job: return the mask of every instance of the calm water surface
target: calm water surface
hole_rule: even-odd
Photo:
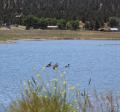
[[[35,72],[33,68],[39,69],[44,65],[50,62],[51,61],[54,63],[58,63],[60,67],[61,70],[65,70],[63,66],[69,63],[71,67],[66,71],[68,72],[67,76],[67,80],[71,83],[76,85],[80,83],[81,84],[81,88],[88,88],[88,81],[90,78],[92,79],[91,86],[92,87],[102,91],[107,90],[120,91],[120,85],[119,87],[120,79],[120,41],[92,41],[76,40],[72,41],[72,40],[55,41],[51,40],[53,41],[17,41],[17,43],[11,44],[0,44],[0,103],[8,104],[10,101],[12,99],[19,96],[20,90],[20,82],[31,78],[31,76],[34,76]]]

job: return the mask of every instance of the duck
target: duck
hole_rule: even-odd
[[[52,66],[52,62],[50,62],[50,63],[45,66],[47,67],[51,67]]]
[[[57,62],[54,66],[53,64],[53,68],[54,70],[59,67],[58,66]]]
[[[64,66],[66,67],[64,68],[69,68],[70,66],[70,64],[68,64]]]

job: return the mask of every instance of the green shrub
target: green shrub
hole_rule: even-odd
[[[88,30],[94,30],[95,25],[95,21],[91,20],[92,21],[86,21],[85,24],[85,29]]]
[[[24,20],[24,24],[26,25],[26,29],[30,29],[30,27],[32,27],[36,29],[37,28],[39,28],[39,18],[38,18],[34,16],[31,15],[27,16]]]
[[[46,77],[49,80],[43,80],[41,74],[40,76],[40,71],[36,76],[38,77],[34,78],[32,76],[32,79],[26,83],[25,84],[21,99],[19,99],[11,103],[7,110],[7,112],[119,112],[120,103],[119,100],[120,97],[115,96],[112,92],[108,92],[108,94],[100,94],[100,95],[95,91],[91,94],[84,90],[82,91],[78,88],[73,87],[75,86],[70,86],[68,85],[66,80],[65,79],[65,73],[60,73],[60,75],[58,75],[59,71],[55,68],[54,72],[52,73],[55,73],[55,77],[52,81],[47,73]],[[44,71],[46,74],[46,67],[43,67],[42,69],[42,73]],[[90,87],[91,82],[91,78],[88,84]]]
[[[48,24],[47,20],[44,18],[40,18],[39,21],[39,27],[42,29],[46,29]]]
[[[79,21],[77,19],[76,21],[70,20],[72,21],[68,21],[67,24],[67,29],[74,30],[79,29]]]
[[[111,27],[115,27],[119,26],[119,23],[116,19],[112,18],[111,20],[110,18],[109,25]]]
[[[28,16],[23,19],[23,23],[26,27],[26,30],[29,30],[31,26],[31,18],[32,17]]]
[[[75,30],[79,28],[79,21],[75,20],[77,21],[70,20],[72,21],[65,22],[67,21],[63,19],[58,20],[54,18],[40,18],[33,16],[29,15],[31,16],[27,16],[24,20],[24,25],[26,25],[26,29],[30,29],[30,27],[33,27],[35,29],[41,28],[42,29],[46,29],[48,25],[58,25],[58,28],[61,29],[66,29],[66,25],[67,27],[67,29]]]
[[[32,76],[32,80],[28,81],[25,85],[24,92],[22,94],[22,98],[17,100],[14,102],[12,102],[7,110],[9,111],[7,112],[77,112],[74,108],[69,102],[68,104],[67,97],[67,83],[64,77],[64,73],[62,73],[61,76],[57,76],[60,78],[55,78],[52,80],[50,80],[46,81],[42,80],[42,76],[39,74],[38,73],[36,78],[33,78]],[[53,71],[56,73],[58,73],[56,69]]]
[[[98,30],[101,26],[101,24],[99,20],[96,20],[95,23],[94,30]]]
[[[71,29],[72,31],[72,21],[68,21],[66,25],[67,29]]]
[[[33,16],[27,16],[24,21],[25,26],[26,24],[26,29],[30,29],[30,27],[34,27],[32,28],[37,29],[39,28],[43,29],[47,28],[47,26],[48,24],[46,19],[44,18],[40,18]]]
[[[46,18],[46,20],[49,26],[56,25],[57,25],[57,19],[53,18]]]
[[[57,26],[58,24],[59,29],[66,29],[66,21],[63,19],[61,19],[57,21]]]

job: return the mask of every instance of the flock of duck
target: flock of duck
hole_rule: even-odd
[[[57,63],[52,65],[52,62],[51,62],[45,66],[48,67],[46,68],[52,67],[54,70],[58,68],[59,66]],[[63,67],[68,68],[70,67],[70,64],[68,64]]]
[[[52,67],[53,69],[54,70],[58,68],[60,66],[56,63],[57,64],[52,64],[52,62],[48,63],[46,66],[47,68]],[[69,68],[70,66],[70,64],[68,64],[63,67],[65,68]],[[92,80],[91,77],[88,82],[88,85],[90,85]]]

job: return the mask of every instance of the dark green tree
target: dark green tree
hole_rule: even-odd
[[[69,20],[73,20],[78,19],[84,21],[82,22],[89,21],[90,21],[97,17],[101,17],[101,21],[106,22],[108,22],[110,17],[120,17],[120,0],[0,0],[0,19],[1,23],[5,23],[14,24],[16,15],[18,15],[23,14],[24,16],[33,15],[40,18],[42,17],[47,18],[52,18]]]
[[[58,24],[59,29],[66,29],[66,21],[63,19],[61,19],[57,21],[57,26]]]
[[[120,24],[119,23],[116,19],[111,19],[109,22],[109,26],[112,27],[116,27]]]
[[[79,21],[77,20],[70,20],[72,21],[68,21],[66,27],[67,25],[67,29],[74,30],[79,29]]]

